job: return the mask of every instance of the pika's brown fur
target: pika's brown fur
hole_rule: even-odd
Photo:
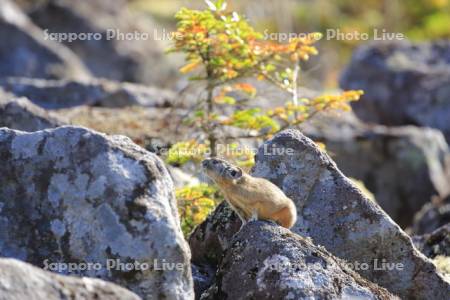
[[[202,166],[207,175],[217,183],[223,193],[227,201],[233,209],[239,216],[244,224],[248,221],[253,219],[270,220],[277,222],[283,227],[290,228],[295,224],[297,217],[297,213],[295,205],[292,200],[285,195],[276,185],[265,179],[252,176],[246,173],[240,168],[233,165],[224,160],[215,158],[211,158],[203,161]]]

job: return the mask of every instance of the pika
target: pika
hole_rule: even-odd
[[[231,164],[224,160],[216,158],[204,159],[202,163],[203,171],[219,186],[224,195],[226,200],[241,219],[243,225],[250,220],[271,220],[276,222],[286,228],[291,228],[295,223],[297,219],[297,214],[296,207],[292,200],[285,195],[276,185],[265,179],[252,176],[246,173],[240,168]]]

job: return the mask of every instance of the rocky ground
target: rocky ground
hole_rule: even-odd
[[[220,204],[186,241],[181,230],[173,187],[202,179],[185,174],[185,170],[165,164],[160,150],[193,133],[188,126],[179,126],[196,96],[178,93],[181,80],[176,74],[177,59],[168,59],[158,41],[132,42],[109,41],[62,43],[43,39],[45,27],[54,32],[104,32],[114,24],[122,30],[153,28],[157,24],[126,9],[126,1],[44,1],[40,2],[0,0],[0,170],[0,299],[345,299],[447,299],[450,294],[450,151],[448,146],[450,127],[450,43],[442,42],[416,45],[405,43],[370,44],[358,49],[341,78],[341,88],[363,89],[367,94],[353,106],[356,114],[324,115],[303,125],[301,131],[292,129],[281,132],[260,146],[252,174],[269,180],[280,187],[296,204],[299,219],[291,231],[267,221],[250,222],[240,230],[241,221],[225,203]],[[265,107],[280,101],[275,94],[265,94],[258,97]],[[293,150],[293,156],[284,151],[272,156],[264,155],[264,147]],[[360,180],[373,195],[371,199],[354,182]],[[326,143],[326,151],[319,148],[312,140]]]

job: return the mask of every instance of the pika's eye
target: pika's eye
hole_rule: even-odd
[[[212,163],[215,165],[219,163],[217,160],[213,160]]]
[[[236,170],[232,170],[230,173],[231,176],[234,177],[237,175],[237,171]]]

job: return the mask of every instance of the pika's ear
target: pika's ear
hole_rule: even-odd
[[[242,177],[243,174],[243,170],[241,168],[237,167],[229,171],[229,175],[234,179],[238,179],[238,178]]]

